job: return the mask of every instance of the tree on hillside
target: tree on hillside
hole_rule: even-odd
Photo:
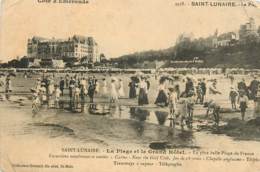
[[[193,40],[193,39],[189,37],[184,37],[182,34],[178,39],[177,43],[175,46],[175,59],[182,60],[191,60],[195,57],[199,57],[204,56],[206,52],[209,48],[206,40],[202,38],[196,39]]]
[[[245,39],[245,45],[253,46],[257,44],[259,41],[259,37],[257,33],[253,33],[246,35],[244,39]]]

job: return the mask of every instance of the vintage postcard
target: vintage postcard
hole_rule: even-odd
[[[235,171],[240,172],[260,172],[260,2],[256,0],[0,0],[0,172],[149,172],[153,171],[168,172],[172,171],[203,172]]]

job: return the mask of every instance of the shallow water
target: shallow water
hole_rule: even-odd
[[[211,130],[204,130],[200,127],[207,126],[213,126],[213,122],[209,120],[196,119],[195,115],[192,129],[185,127],[183,131],[178,123],[173,130],[170,126],[169,114],[166,109],[145,108],[124,106],[118,106],[111,104],[80,104],[77,106],[72,106],[70,103],[61,105],[61,108],[48,108],[47,105],[41,108],[40,112],[33,117],[30,105],[31,101],[25,97],[11,96],[0,104],[1,108],[0,112],[1,120],[1,126],[2,130],[1,135],[22,138],[29,138],[40,137],[45,138],[48,142],[51,138],[62,142],[66,139],[73,143],[87,143],[96,144],[100,146],[118,146],[126,144],[132,147],[150,147],[152,143],[161,144],[161,148],[200,148],[204,149],[213,148],[220,148],[223,146],[234,148],[243,148],[248,147],[253,150],[260,148],[260,142],[252,141],[239,141],[222,134],[213,134]],[[226,124],[222,121],[221,125]]]

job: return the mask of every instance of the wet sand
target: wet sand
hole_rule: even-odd
[[[104,115],[94,115],[89,113],[87,104],[84,112],[73,113],[65,109],[53,109],[43,108],[34,118],[30,108],[31,101],[27,98],[15,96],[11,96],[10,99],[0,103],[1,139],[1,157],[4,158],[7,168],[24,172],[29,169],[23,168],[14,168],[9,165],[13,162],[39,164],[43,162],[51,164],[62,160],[58,159],[49,158],[50,154],[58,155],[62,155],[61,149],[65,147],[75,147],[98,148],[102,151],[108,148],[123,149],[127,150],[138,149],[160,148],[175,149],[188,149],[186,148],[205,150],[236,150],[250,152],[255,152],[256,156],[259,156],[260,148],[260,142],[252,141],[243,141],[234,139],[222,133],[213,133],[212,130],[198,130],[198,126],[202,124],[199,117],[195,117],[194,128],[191,130],[186,129],[183,132],[178,125],[175,130],[169,130],[169,122],[166,110],[150,108],[134,108],[130,111],[130,107],[116,107],[112,114]],[[74,170],[79,170],[79,164],[84,164],[84,159],[74,160],[69,159],[69,164],[75,164]],[[207,125],[211,126],[214,124],[209,120]],[[156,143],[156,148],[150,145]],[[212,167],[213,163],[207,163]],[[103,106],[99,105],[98,109]],[[67,161],[62,159],[64,163]],[[108,168],[112,167],[108,164]]]
[[[196,105],[193,128],[182,131],[178,124],[174,130],[170,128],[170,122],[168,118],[168,108],[157,108],[152,102],[156,95],[156,91],[154,94],[150,93],[151,104],[144,107],[137,107],[137,100],[122,99],[118,106],[106,104],[107,99],[97,98],[95,102],[104,102],[96,105],[94,113],[91,110],[89,103],[84,104],[84,106],[72,111],[66,102],[62,109],[47,108],[47,106],[41,108],[40,112],[33,117],[30,96],[14,95],[33,85],[32,82],[25,82],[24,79],[16,78],[21,83],[14,83],[16,90],[6,99],[0,103],[1,148],[1,154],[12,162],[16,162],[22,159],[24,162],[39,163],[39,159],[44,159],[47,163],[53,160],[48,158],[49,152],[55,152],[60,153],[60,149],[64,147],[77,147],[84,146],[103,149],[110,148],[117,148],[134,149],[138,148],[147,149],[151,148],[186,149],[188,148],[206,150],[211,149],[218,149],[243,150],[256,152],[260,152],[260,142],[256,141],[256,137],[247,138],[238,140],[237,135],[231,135],[226,132],[216,133],[211,119],[205,119],[205,109],[200,105]],[[237,112],[233,113],[221,113],[221,125],[224,126],[233,118],[240,118],[240,114]],[[252,108],[252,104],[250,104],[250,108],[246,116],[246,120],[249,121],[255,117]],[[222,105],[224,107],[229,107],[229,102],[225,99]],[[103,111],[110,111],[106,115],[101,115]],[[27,85],[18,85],[22,83],[30,83]],[[76,164],[82,162],[77,160]],[[155,90],[156,85],[152,86]],[[218,99],[224,99],[222,96]],[[229,91],[225,90],[225,94]],[[16,152],[20,152],[19,156]],[[206,126],[209,128],[202,128]]]

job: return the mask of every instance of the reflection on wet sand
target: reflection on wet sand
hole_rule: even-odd
[[[258,119],[246,122],[241,122],[238,118],[236,121],[226,122],[222,121],[219,126],[215,126],[213,121],[201,119],[197,117],[194,120],[192,128],[185,127],[183,130],[179,121],[173,121],[169,113],[161,109],[147,108],[136,106],[124,106],[116,104],[104,103],[79,103],[78,105],[72,104],[69,101],[65,102],[60,101],[59,106],[55,107],[48,103],[44,104],[40,107],[39,112],[30,120],[24,120],[23,125],[27,125],[22,129],[14,129],[9,132],[16,132],[12,135],[19,134],[31,135],[34,132],[45,133],[45,137],[55,138],[64,137],[72,137],[65,128],[73,130],[75,134],[72,139],[79,139],[80,141],[87,142],[91,141],[96,142],[96,138],[103,144],[110,145],[110,142],[120,141],[121,142],[132,142],[152,147],[155,145],[160,145],[153,148],[157,149],[158,147],[170,148],[193,147],[191,148],[202,147],[197,141],[202,139],[197,136],[203,133],[213,139],[216,137],[223,137],[219,134],[225,134],[231,136],[229,139],[237,136],[235,132],[240,131],[247,132],[242,130],[249,130],[253,132],[260,120]],[[10,107],[14,107],[22,112],[27,110],[26,114],[30,116],[30,99],[20,96],[3,96],[4,102]],[[248,139],[253,139],[252,135],[239,134]],[[240,127],[232,126],[239,123]],[[21,124],[15,124],[14,128],[19,125]]]
[[[168,116],[168,112],[156,111],[155,110],[155,114],[157,118],[158,122],[160,125],[164,125]]]
[[[139,137],[142,136],[145,129],[145,127],[144,123],[147,119],[148,116],[149,118],[150,112],[147,110],[146,110],[138,108],[131,107],[129,111],[130,113],[130,118],[135,120],[138,122],[134,123],[134,126],[133,126]]]
[[[207,128],[213,125],[212,121],[207,121],[200,119],[194,119],[193,128],[185,128],[183,131],[178,121],[173,128],[171,116],[165,111],[158,109],[153,109],[138,107],[132,107],[106,103],[92,104],[82,103],[77,106],[69,103],[61,102],[58,107],[50,107],[47,103],[41,106],[39,110],[33,118],[31,118],[30,109],[31,111],[31,97],[13,96],[9,96],[7,100],[3,101],[1,105],[6,108],[7,113],[13,113],[12,120],[7,116],[1,116],[1,120],[5,122],[6,130],[8,135],[16,135],[32,137],[32,135],[42,136],[46,139],[51,138],[60,139],[67,138],[77,142],[91,143],[100,144],[106,146],[117,144],[121,144],[130,143],[136,145],[158,149],[185,148],[190,148],[209,147],[208,143],[201,135],[209,140],[221,137],[223,143],[228,144],[234,144],[235,141],[225,135],[211,134],[215,129]],[[223,132],[228,126],[223,125],[219,131]],[[246,122],[240,125],[250,127]],[[245,142],[249,145],[254,142]],[[255,126],[258,122],[253,121]],[[231,124],[238,123],[233,121]],[[10,112],[15,110],[18,112]],[[23,106],[23,108],[18,107]]]
[[[110,123],[113,127],[106,128],[106,132],[111,132],[111,136],[115,137],[115,138],[119,137],[123,139],[129,139],[133,138],[150,143],[157,140],[163,140],[168,142],[166,143],[176,143],[173,145],[187,145],[182,142],[190,142],[192,139],[192,134],[189,133],[186,137],[182,138],[176,138],[179,137],[183,137],[182,135],[178,135],[181,131],[173,127],[169,116],[168,112],[156,110],[151,110],[139,107],[131,107],[108,103],[109,104],[85,103],[79,103],[77,104],[69,102],[70,101],[64,102],[60,101],[58,108],[50,105],[49,103],[42,106],[42,108],[49,110],[52,109],[56,110],[58,114],[55,118],[59,118],[65,112],[71,114],[80,114],[76,116],[83,118],[82,121],[91,121],[91,124],[88,124],[87,127],[78,132],[78,134],[84,132],[84,130],[89,130],[90,126],[95,125],[96,131],[94,131],[100,133],[106,137],[106,133],[101,132],[102,128]],[[177,144],[176,140],[183,140]],[[187,137],[191,137],[191,139],[186,139]],[[80,136],[80,137],[84,139],[84,136]],[[94,116],[93,120],[91,116]],[[79,123],[77,127],[80,125]]]

